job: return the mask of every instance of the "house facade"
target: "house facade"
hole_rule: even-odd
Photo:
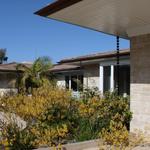
[[[73,96],[79,96],[80,92],[84,90],[85,89],[91,89],[95,88],[101,92],[101,94],[106,93],[104,92],[109,91],[113,92],[116,88],[117,84],[117,77],[116,56],[116,51],[109,51],[111,52],[106,52],[76,57],[72,58],[64,59],[59,62],[50,69],[51,73],[52,71],[56,77],[57,81],[57,86],[62,87],[73,91]],[[0,65],[0,95],[2,96],[6,93],[13,92],[17,93],[18,91],[18,80],[22,72],[21,70],[16,70],[18,63],[14,62],[10,63]],[[119,93],[124,96],[129,95],[130,93],[130,49],[120,50],[120,65],[119,72],[120,76],[119,83]],[[23,63],[25,64],[23,65],[29,66],[32,64]]]
[[[57,80],[57,85],[73,91],[73,93],[76,97],[80,92],[81,91],[87,88],[91,89],[96,88],[103,94],[107,91],[113,92],[116,88],[118,83],[117,77],[116,56],[116,51],[111,51],[109,52],[100,53],[70,58],[61,60],[58,64],[54,66],[51,70],[56,76]],[[119,94],[125,96],[130,94],[130,53],[129,49],[125,49],[120,51],[120,55],[119,80]]]
[[[150,58],[149,60],[150,54],[150,10],[149,8],[150,4],[150,0],[88,0],[57,0],[38,11],[35,14],[55,20],[90,29],[112,35],[124,38],[130,40],[130,56],[131,72],[130,76],[131,80],[130,89],[130,107],[133,114],[133,118],[131,122],[131,131],[134,131],[134,129],[146,130],[150,133],[150,129],[147,128],[150,127],[150,82]]]

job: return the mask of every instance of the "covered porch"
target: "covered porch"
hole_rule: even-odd
[[[121,62],[119,70],[119,79],[117,79],[117,67],[115,63],[113,63],[110,65],[109,65],[105,63],[100,63],[99,71],[100,77],[99,84],[100,82],[99,89],[102,92],[100,93],[104,93],[108,91],[112,92],[116,91],[118,83],[119,80],[119,87],[118,91],[120,96],[126,97],[130,95],[130,65],[128,63],[124,64]]]
[[[124,38],[129,39],[131,44],[130,48],[131,52],[130,58],[131,66],[131,81],[130,79],[131,86],[130,90],[131,100],[131,110],[133,113],[133,118],[131,122],[131,132],[136,128],[144,130],[148,126],[150,127],[150,82],[150,58],[149,60],[150,54],[150,10],[149,8],[150,4],[150,0],[59,0],[38,11],[36,14],[56,20],[76,25],[112,35],[117,36]]]

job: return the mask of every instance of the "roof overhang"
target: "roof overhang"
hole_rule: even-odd
[[[84,27],[101,32],[102,32],[113,35],[117,35],[121,37],[126,38],[128,39],[129,37],[138,35],[143,34],[150,33],[150,10],[149,8],[150,4],[150,0],[58,0],[53,3],[38,11],[35,14],[53,19],[64,22]]]
[[[66,64],[56,64],[58,65],[54,65],[51,69],[48,70],[51,72],[58,72],[62,71],[75,70],[81,69],[81,67],[76,65]]]

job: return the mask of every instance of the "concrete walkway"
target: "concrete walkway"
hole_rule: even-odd
[[[98,146],[100,142],[100,140],[92,140],[88,141],[80,142],[76,143],[68,144],[61,146],[64,148],[61,150],[99,150],[99,146]],[[150,145],[145,145],[147,146],[138,146],[132,149],[133,150],[150,150]],[[38,148],[40,149],[35,149],[38,150],[54,150],[54,148]],[[128,148],[127,150],[129,150]]]
[[[63,150],[98,150],[98,144],[99,140],[92,140],[88,141],[80,142],[76,143],[68,144],[62,146],[63,148]],[[40,149],[35,149],[38,150],[54,150],[54,148],[38,148]]]

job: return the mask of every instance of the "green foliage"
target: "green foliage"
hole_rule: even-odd
[[[122,117],[121,123],[124,125],[128,128],[129,128],[129,125],[132,115],[129,109],[129,101],[127,98],[123,98],[118,96],[114,96],[114,92],[112,95],[109,95],[109,100],[108,98],[107,100],[108,96],[103,98],[98,97],[94,97],[90,99],[87,101],[84,100],[80,102],[79,111],[79,116],[80,114],[79,120],[80,126],[79,124],[77,138],[79,141],[80,139],[85,140],[93,139],[97,138],[100,131],[104,128],[108,128],[110,124],[111,120],[113,120],[117,113],[118,114]],[[83,135],[84,131],[86,135],[86,136]]]
[[[103,128],[100,134],[100,136],[104,141],[106,145],[112,145],[116,147],[119,147],[121,149],[129,144],[129,133],[126,127],[126,126],[123,125],[122,120],[123,119],[121,115],[117,114],[114,117],[114,119],[110,121],[110,123],[109,127],[105,128]],[[117,121],[115,120],[116,118],[117,120]]]
[[[5,129],[5,130],[7,134],[3,135],[7,138],[5,139],[8,139],[8,144],[11,150],[32,150],[34,148],[32,140],[33,142],[35,139],[35,137],[30,130],[31,129],[24,128],[26,129],[21,129],[15,124],[8,124]]]
[[[23,95],[21,94],[9,97],[4,97],[4,98],[0,100],[1,109],[2,112],[13,114],[20,117],[26,121],[26,128],[23,129],[18,126],[17,122],[12,122],[11,118],[10,120],[11,124],[9,124],[2,126],[2,130],[5,131],[3,137],[5,137],[12,148],[17,149],[18,146],[22,147],[22,149],[29,149],[29,147],[34,147],[42,145],[49,145],[61,143],[61,141],[67,137],[68,131],[68,126],[66,121],[65,123],[66,118],[66,114],[69,118],[69,114],[67,114],[68,108],[70,108],[71,105],[70,100],[72,99],[71,96],[70,92],[58,88],[50,85],[51,84],[43,84],[45,85],[40,88],[33,90],[32,96]]]
[[[50,73],[47,73],[48,71],[52,66],[52,65],[51,61],[49,57],[43,56],[45,57],[40,57],[37,59],[35,61],[32,66],[27,66],[23,64],[21,64],[17,65],[16,69],[18,70],[22,70],[23,71],[23,75],[21,77],[18,82],[19,84],[19,90],[20,92],[24,92],[31,93],[33,89],[33,88],[37,88],[43,85],[44,82],[49,82],[48,78],[49,79],[52,79],[53,77],[54,76]]]
[[[82,100],[87,101],[92,98],[95,97],[101,98],[99,97],[101,96],[98,88],[99,87],[94,87],[92,88],[84,88],[84,90],[85,91],[81,92],[81,98]]]
[[[126,126],[122,124],[123,117],[120,115],[118,114],[117,113],[111,121],[109,127],[105,128],[102,129],[100,133],[100,137],[101,141],[99,144],[99,146],[100,150],[114,149],[117,150],[129,150],[133,149],[138,146],[140,146],[138,149],[140,149],[141,146],[143,147],[145,146],[143,145],[149,145],[150,141],[150,137],[149,134],[145,133],[141,131],[136,130],[133,132],[132,133],[127,130]]]

